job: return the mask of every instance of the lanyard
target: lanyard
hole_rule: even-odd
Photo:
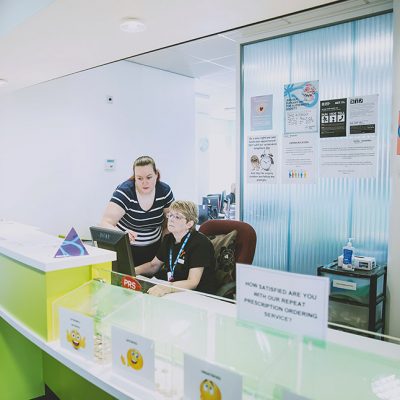
[[[173,275],[174,277],[174,271],[177,264],[179,258],[191,234],[189,231],[178,253],[174,263],[172,265],[172,258],[173,248],[173,244],[171,247],[169,253],[169,257],[170,273],[168,273],[168,281],[172,281],[174,280]]]

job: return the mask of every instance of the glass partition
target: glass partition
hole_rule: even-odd
[[[344,332],[329,330],[326,341],[303,338],[236,319],[236,305],[191,291],[179,290],[161,297],[152,296],[145,293],[150,284],[170,286],[161,282],[139,277],[124,277],[141,285],[140,291],[122,288],[124,276],[96,267],[92,280],[54,302],[55,324],[58,331],[60,310],[66,309],[77,315],[93,318],[94,327],[94,356],[92,361],[110,367],[116,358],[125,361],[124,357],[126,353],[113,355],[113,334],[116,328],[138,338],[144,338],[154,345],[154,391],[164,398],[179,399],[183,397],[185,368],[184,355],[189,355],[213,365],[235,373],[242,377],[242,399],[286,399],[296,395],[306,399],[397,399],[400,393],[400,349],[396,344],[385,342],[394,339],[378,334],[373,335],[382,340],[370,340],[371,332],[332,324],[333,328],[345,329],[363,336],[348,335]],[[113,365],[111,372],[117,381],[123,380],[128,386],[133,382],[144,386],[144,380],[137,382],[126,380]]]

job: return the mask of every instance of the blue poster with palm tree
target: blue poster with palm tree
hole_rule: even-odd
[[[305,81],[307,82],[292,83],[284,85],[285,116],[285,134],[298,133],[305,133],[318,132],[318,116],[319,94],[319,81]]]

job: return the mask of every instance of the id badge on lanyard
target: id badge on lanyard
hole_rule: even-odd
[[[189,232],[186,237],[177,255],[176,259],[174,263],[172,263],[172,252],[174,251],[170,247],[169,256],[170,271],[167,272],[167,278],[169,282],[173,282],[174,280],[174,273],[176,265],[180,259],[180,257],[185,246],[190,237],[191,233]]]

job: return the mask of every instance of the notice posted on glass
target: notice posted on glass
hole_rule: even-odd
[[[329,284],[329,278],[303,275],[278,271],[254,267],[250,268],[239,264],[237,268],[237,276],[238,288],[237,292],[238,318],[296,334],[304,335],[319,338],[324,338],[326,334],[328,310]]]
[[[277,178],[277,168],[279,163],[278,156],[278,144],[276,135],[248,135],[247,160],[247,178],[249,183],[275,183]]]
[[[321,177],[346,177],[365,178],[376,177],[377,173],[377,138],[373,135],[364,135],[362,136],[339,139],[327,139],[321,140],[320,149],[320,173]]]
[[[283,148],[282,153],[282,183],[298,183],[302,184],[315,183],[317,178],[317,143],[315,135],[309,134],[293,134],[283,136],[282,145]]]
[[[285,124],[284,129],[284,134],[297,133],[302,133],[317,132],[318,128],[319,82],[317,81],[306,81],[308,82],[289,83],[284,86],[284,110],[285,114],[284,119]]]

